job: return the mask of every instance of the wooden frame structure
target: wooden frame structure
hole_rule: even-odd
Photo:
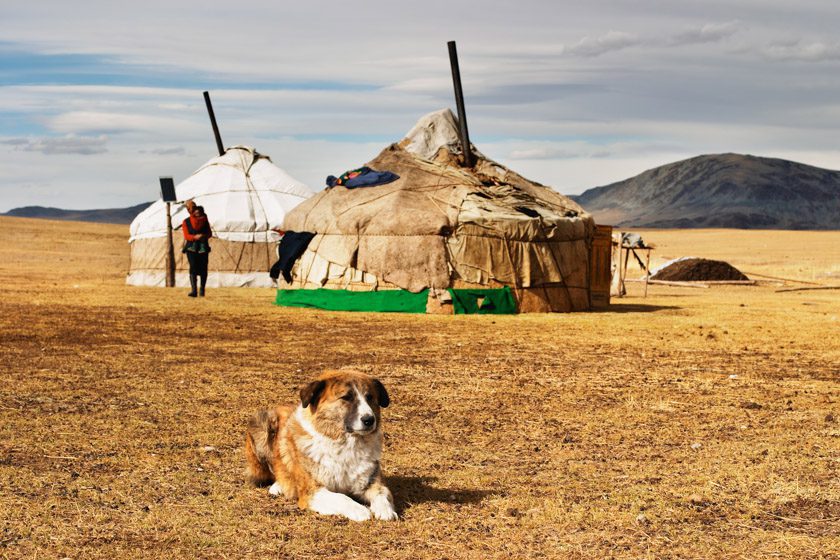
[[[636,251],[644,251],[645,255],[645,259],[643,267],[645,271],[644,284],[644,297],[646,297],[650,280],[650,255],[655,246],[631,246],[622,244],[619,248],[619,259],[617,272],[619,276],[618,281],[618,293],[615,297],[624,297],[626,294],[626,288],[625,284],[626,280],[628,262],[631,254],[631,252],[640,264],[642,260]]]

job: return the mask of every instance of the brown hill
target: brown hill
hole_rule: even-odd
[[[735,154],[720,154],[699,156],[646,171],[635,177],[609,185],[590,189],[573,198],[595,217],[599,223],[633,227],[685,228],[802,229],[840,229],[840,172],[823,169],[785,160]]]
[[[86,210],[69,210],[50,207],[30,206],[15,208],[1,215],[13,217],[48,219],[51,220],[75,221],[101,223],[120,224],[130,224],[137,215],[152,203],[146,202],[131,207],[123,208],[98,209]]]

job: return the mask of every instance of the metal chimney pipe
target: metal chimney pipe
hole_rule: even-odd
[[[464,164],[468,167],[472,167],[475,163],[475,159],[471,150],[466,117],[460,73],[456,45],[455,41],[448,41],[448,46],[457,110],[460,129],[460,136],[464,158]]]
[[[218,151],[220,156],[224,155],[225,151],[220,135],[210,98],[208,91],[204,91],[203,94],[211,123],[217,146]]]

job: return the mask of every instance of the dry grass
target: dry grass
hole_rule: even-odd
[[[182,290],[128,288],[122,284],[127,264],[126,227],[0,218],[0,489],[0,558],[170,557],[179,558],[293,557],[298,558],[840,558],[840,291],[775,293],[773,287],[722,287],[704,290],[655,286],[643,300],[636,285],[607,312],[558,315],[439,317],[314,312],[273,307],[271,290],[210,290],[205,300],[187,299]],[[352,366],[380,375],[394,399],[386,413],[385,473],[402,516],[401,522],[357,524],[301,511],[243,483],[241,445],[245,419],[256,408],[295,398],[296,387],[325,367]],[[840,232],[651,232],[644,235],[669,256],[693,255],[724,259],[746,270],[829,281],[840,265]]]

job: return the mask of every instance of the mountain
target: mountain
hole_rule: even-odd
[[[609,185],[590,189],[572,198],[593,214],[598,223],[632,227],[689,228],[794,229],[840,229],[840,171],[832,171],[785,160],[728,153],[700,156],[651,169],[629,179]]]
[[[31,206],[16,208],[1,215],[7,216],[74,221],[121,224],[130,224],[137,215],[151,204],[150,202],[126,208],[83,210],[67,210],[56,208],[37,206]]]

